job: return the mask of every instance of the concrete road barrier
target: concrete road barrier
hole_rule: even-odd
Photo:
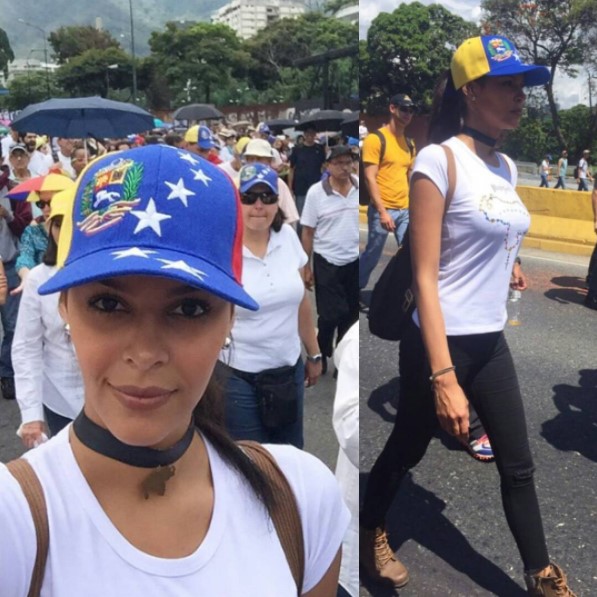
[[[523,186],[518,186],[517,190],[522,200],[531,214],[531,226],[522,246],[545,250],[586,256],[591,255],[597,239],[594,228],[591,201],[591,192],[581,192],[574,190],[560,190]],[[366,206],[360,206],[360,222],[366,225]]]

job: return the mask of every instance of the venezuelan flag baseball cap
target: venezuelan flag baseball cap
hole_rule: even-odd
[[[105,155],[89,164],[82,173],[75,188],[69,191],[74,198],[63,217],[58,252],[58,271],[38,290],[44,295],[102,279],[124,275],[141,275],[165,277],[202,289],[247,309],[258,310],[258,304],[242,289],[242,221],[238,191],[229,177],[220,169],[192,153],[165,145],[150,145]]]
[[[544,66],[523,64],[516,48],[512,41],[502,36],[492,35],[470,38],[463,42],[454,53],[451,63],[451,70],[454,86],[456,91],[466,84],[483,76],[489,76],[524,75],[524,86],[532,86],[545,85],[550,79],[550,70]]]
[[[273,193],[278,194],[278,173],[265,164],[257,163],[252,163],[242,167],[239,174],[240,186],[240,190],[243,194],[248,191],[257,184],[262,183],[269,187]]]

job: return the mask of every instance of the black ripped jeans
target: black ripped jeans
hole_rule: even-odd
[[[501,481],[501,495],[506,518],[521,555],[525,570],[532,571],[543,569],[549,562],[533,476],[534,468],[529,446],[524,412],[519,386],[511,355],[503,333],[495,333],[448,337],[448,345],[459,383],[480,417],[492,445]],[[386,514],[405,474],[421,460],[439,425],[435,411],[434,398],[429,381],[430,371],[419,328],[412,323],[400,345],[400,398],[393,430],[370,473],[360,523],[367,529],[383,526]]]

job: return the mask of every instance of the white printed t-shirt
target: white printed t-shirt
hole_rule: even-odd
[[[499,153],[502,173],[508,164],[511,174],[511,184],[500,175],[500,171],[489,167],[458,138],[454,137],[445,142],[453,151],[456,167],[456,184],[453,197],[443,222],[439,274],[439,295],[447,336],[487,333],[503,330],[507,319],[506,302],[514,261],[530,223],[530,215],[516,192],[517,171],[513,161]],[[446,154],[440,145],[428,145],[418,154],[413,169],[413,175],[418,172],[428,177],[445,197],[448,186]],[[414,311],[414,320],[419,325],[418,312]]]
[[[53,439],[25,455],[40,478],[48,507],[50,538],[49,554],[41,597],[167,597],[296,597],[296,587],[272,522],[250,488],[205,439],[214,487],[215,502],[208,532],[198,549],[188,557],[167,559],[148,555],[130,544],[119,532],[102,509],[77,465],[68,440],[70,425]],[[268,445],[294,491],[299,507],[304,534],[305,552],[304,592],[310,591],[321,580],[339,549],[350,518],[332,473],[314,457],[290,446]],[[0,465],[0,596],[5,597],[26,597],[31,577],[36,548],[34,527],[27,503],[16,481],[4,466]]]

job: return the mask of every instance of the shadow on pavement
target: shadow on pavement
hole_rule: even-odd
[[[378,414],[384,421],[392,423],[394,422],[399,393],[399,377],[395,377],[372,391],[367,402],[368,407],[374,412]]]
[[[523,597],[527,593],[503,571],[499,567],[475,550],[464,536],[442,513],[445,507],[445,502],[429,491],[413,482],[409,473],[405,478],[387,518],[387,528],[392,549],[397,550],[408,540],[412,540],[435,554],[445,562],[448,567],[465,575],[480,589],[484,589],[495,595],[514,597]],[[441,578],[443,573],[437,569],[437,563],[421,562],[403,561],[411,572],[411,581],[408,586],[409,594],[416,595],[422,594],[414,585],[417,576],[423,578],[427,576],[426,586],[429,587],[429,571]],[[393,591],[370,581],[362,573],[360,582],[375,597],[384,597],[398,594]],[[360,495],[363,497],[369,473],[360,473]],[[474,588],[469,585],[468,590]],[[464,586],[458,588],[466,590]]]
[[[543,423],[541,435],[558,450],[576,452],[597,463],[597,370],[584,369],[579,371],[579,386],[560,384],[553,387],[553,400],[559,412],[554,418]]]
[[[544,293],[546,297],[562,304],[582,304],[587,294],[587,286],[584,279],[574,276],[559,276],[551,279],[551,283],[559,287],[557,288],[551,288]]]

